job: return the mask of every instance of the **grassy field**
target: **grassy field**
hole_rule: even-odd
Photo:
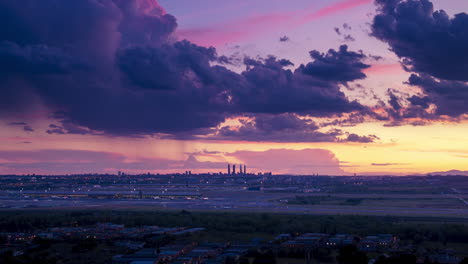
[[[330,195],[326,196],[307,196],[302,195],[280,200],[287,200],[287,204],[300,205],[335,205],[368,206],[377,207],[375,206],[388,207],[415,208],[446,208],[463,209],[468,207],[458,199],[447,197],[422,198],[418,197],[410,198],[412,197],[401,198],[377,197],[373,196],[369,197],[365,195],[347,197]]]
[[[223,212],[158,211],[142,210],[106,210],[56,211],[52,214],[49,210],[29,210],[27,211],[0,211],[0,232],[16,232],[45,229],[49,227],[64,226],[88,226],[100,222],[111,222],[131,226],[154,225],[170,227],[178,226],[195,227],[204,227],[211,232],[219,232],[215,235],[230,236],[234,233],[267,238],[281,233],[302,232],[347,233],[361,235],[383,233],[400,234],[401,237],[412,237],[415,233],[420,232],[426,236],[432,234],[431,240],[437,240],[441,235],[452,238],[451,242],[468,242],[468,224],[465,219],[442,217],[408,217],[386,216],[333,215],[309,215],[287,214]]]

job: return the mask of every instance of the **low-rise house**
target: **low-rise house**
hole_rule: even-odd
[[[451,254],[445,253],[439,253],[437,254],[433,254],[428,256],[429,261],[433,262],[431,263],[448,264],[456,264],[460,262],[460,259],[457,257]]]
[[[377,251],[380,250],[393,248],[398,240],[397,238],[390,234],[378,234],[380,235],[371,236],[367,236],[363,238],[360,242],[359,246],[361,250],[369,252]]]
[[[291,234],[281,234],[277,236],[276,236],[274,240],[277,241],[283,242],[284,241],[290,240],[292,238]]]
[[[158,262],[158,263],[171,261],[177,258],[180,254],[180,252],[176,250],[164,250],[159,253]]]
[[[148,262],[157,263],[159,256],[154,248],[144,248],[132,254],[128,255],[120,255],[114,256],[112,260],[112,264],[132,264],[132,262]]]
[[[134,241],[128,240],[119,240],[114,243],[116,246],[123,247],[127,248],[131,250],[137,250],[143,248],[145,244],[145,242]]]
[[[35,234],[27,233],[23,233],[17,232],[19,233],[0,233],[0,237],[4,237],[7,243],[7,244],[20,243],[24,243],[33,241],[36,237],[36,235]]]
[[[193,264],[192,258],[188,257],[181,257],[177,258],[174,262],[173,260],[172,264]]]
[[[199,232],[205,230],[205,228],[189,228],[191,229],[187,229],[179,231],[173,233],[171,234],[177,236],[180,235],[191,234],[197,232]]]

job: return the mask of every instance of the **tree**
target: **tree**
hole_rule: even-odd
[[[417,260],[417,258],[415,255],[407,254],[403,254],[401,255],[393,256],[386,258],[381,256],[375,263],[376,264],[415,264]]]
[[[354,245],[346,245],[340,249],[340,253],[338,257],[337,258],[339,264],[366,264],[368,263],[368,259],[366,254],[358,250],[358,248]]]

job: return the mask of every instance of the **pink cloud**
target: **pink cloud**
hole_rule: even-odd
[[[218,26],[203,28],[181,29],[177,31],[178,38],[187,39],[199,45],[206,46],[221,46],[227,43],[233,43],[253,37],[268,26],[279,26],[292,17],[292,14],[281,14],[269,14],[247,18],[241,21],[237,21]]]
[[[372,0],[346,0],[322,8],[316,11],[308,10],[304,11],[298,18],[296,12],[273,13],[250,17],[240,20],[204,28],[194,28],[178,29],[177,36],[181,39],[187,39],[199,45],[206,46],[221,46],[229,43],[233,43],[246,40],[252,38],[257,37],[262,34],[269,33],[273,31],[292,29],[299,27],[312,21],[363,5],[372,3]]]
[[[199,17],[206,16],[223,12],[232,12],[236,10],[238,10],[244,7],[249,5],[251,3],[248,1],[234,1],[236,2],[232,2],[224,4],[220,7],[218,8],[214,8],[195,10],[191,13],[179,16],[177,18],[182,20],[187,19],[191,19]]]
[[[392,64],[377,64],[373,65],[369,68],[368,68],[363,71],[367,74],[394,74],[403,73],[405,72],[401,66],[400,64],[396,63]]]
[[[305,149],[301,150],[281,149],[273,149],[265,151],[238,151],[227,155],[232,156],[246,164],[248,168],[253,168],[260,171],[271,171],[276,173],[309,175],[317,173],[331,175],[342,175],[346,173],[340,168],[340,162],[333,152],[325,149]]]
[[[296,22],[296,26],[300,26],[320,18],[344,11],[363,5],[371,4],[374,0],[348,0],[344,1],[327,6],[313,13],[306,15]]]
[[[46,149],[31,151],[0,151],[0,173],[29,174],[59,174],[96,173],[115,173],[119,170],[134,173],[152,172],[157,173],[181,172],[188,170],[195,172],[214,172],[225,171],[227,161],[200,161],[196,158],[199,154],[190,154],[186,160],[175,160],[160,158],[154,158],[134,157],[130,159],[123,154],[114,152],[60,149]],[[262,171],[271,171],[278,174],[284,173],[309,175],[315,173],[333,175],[341,175],[346,174],[341,170],[339,161],[331,151],[324,149],[305,149],[301,150],[281,149],[274,149],[265,151],[239,151],[223,155],[233,157],[247,165],[249,172]]]
[[[20,150],[0,150],[0,173],[25,174],[68,174],[91,173],[115,173],[119,170],[135,173],[158,172],[164,173],[171,172],[182,172],[186,170],[192,170],[200,172],[213,171],[219,171],[225,168],[225,162],[219,162],[199,161],[192,155],[185,160],[175,160],[153,157],[155,158],[135,157],[130,158],[123,154],[114,152],[83,150],[63,149],[43,149],[41,150],[28,151]]]

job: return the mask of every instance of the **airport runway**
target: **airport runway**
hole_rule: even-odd
[[[412,216],[455,217],[468,219],[468,207],[464,208],[419,208],[379,206],[359,206],[331,205],[289,205],[258,197],[244,198],[235,201],[229,197],[222,197],[220,198],[208,198],[208,200],[168,200],[108,199],[97,200],[85,199],[52,199],[0,200],[0,210],[7,210],[48,209],[127,209],[166,210],[183,210],[206,211],[225,211],[248,212],[264,212],[325,215],[323,214],[364,215],[371,215]]]

